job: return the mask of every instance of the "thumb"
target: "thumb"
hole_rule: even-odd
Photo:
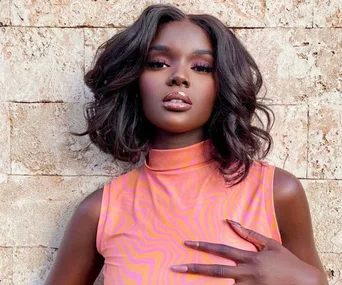
[[[270,239],[261,234],[254,231],[250,229],[248,229],[242,226],[238,223],[234,221],[227,219],[226,220],[227,222],[236,233],[243,238],[248,241],[254,244],[257,248],[260,251],[264,250],[269,249],[273,246],[272,239]]]

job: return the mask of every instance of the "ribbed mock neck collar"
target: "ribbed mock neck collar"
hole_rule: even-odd
[[[148,156],[145,160],[145,165],[148,169],[156,171],[164,171],[180,169],[189,167],[201,164],[207,162],[211,159],[211,148],[212,144],[210,140],[206,140],[199,143],[194,144],[186,147],[174,149],[150,149],[148,155]]]

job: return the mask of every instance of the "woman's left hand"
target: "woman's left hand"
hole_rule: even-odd
[[[304,285],[319,285],[326,284],[322,273],[316,268],[303,262],[292,253],[276,241],[246,228],[235,222],[227,220],[236,233],[256,246],[259,251],[255,252],[243,250],[225,245],[196,241],[186,241],[185,245],[191,248],[220,256],[235,261],[238,266],[195,264],[185,264],[172,266],[171,269],[176,272],[205,275],[221,278],[231,278],[235,280],[235,284],[244,285],[272,285],[276,284],[287,285],[293,284]]]

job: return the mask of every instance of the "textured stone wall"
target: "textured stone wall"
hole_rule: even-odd
[[[42,284],[52,263],[67,221],[78,202],[113,176],[123,172],[123,167],[90,145],[87,139],[74,137],[68,132],[81,130],[85,125],[83,117],[83,105],[91,95],[84,85],[82,79],[91,62],[97,46],[120,29],[130,24],[147,5],[166,1],[78,0],[0,0],[0,253],[0,284]],[[213,14],[232,27],[254,56],[264,75],[265,83],[277,119],[273,132],[275,146],[269,160],[299,177],[306,189],[310,204],[317,245],[331,284],[342,284],[342,75],[342,0],[250,0],[182,1],[170,1],[187,12]]]

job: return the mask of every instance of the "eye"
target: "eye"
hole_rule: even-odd
[[[191,68],[194,70],[201,73],[208,73],[212,72],[213,68],[208,64],[196,64]]]
[[[155,69],[161,69],[165,67],[169,67],[169,66],[166,62],[165,60],[159,59],[156,59],[152,60],[148,60],[146,64],[148,68]]]

